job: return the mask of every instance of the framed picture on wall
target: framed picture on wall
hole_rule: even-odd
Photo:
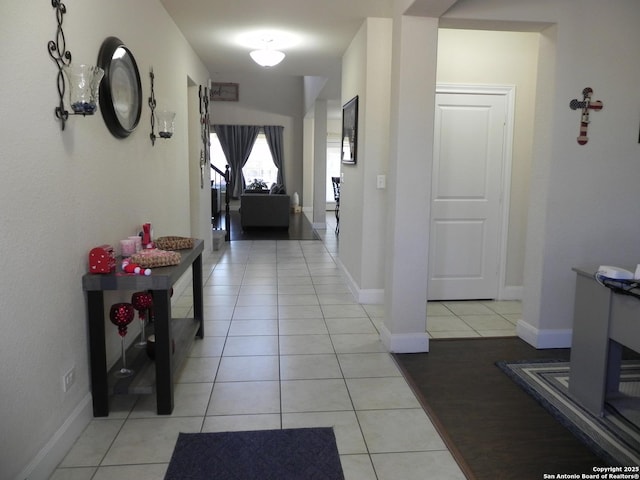
[[[238,83],[225,83],[213,82],[211,88],[211,101],[238,101],[239,93],[239,87]]]
[[[343,105],[342,118],[342,131],[341,154],[341,160],[343,164],[350,164],[355,165],[357,162],[357,140],[358,118],[358,96],[356,96]]]

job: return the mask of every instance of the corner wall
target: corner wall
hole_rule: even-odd
[[[436,73],[437,39],[438,19],[397,16],[394,20],[393,45],[391,130],[388,216],[386,236],[385,309],[384,325],[381,334],[383,342],[390,351],[400,353],[426,352],[430,348],[426,327],[427,283],[431,182],[425,182],[431,175],[433,160],[433,146]]]
[[[523,318],[517,327],[520,336],[539,348],[570,347],[574,308],[575,276],[572,267],[590,265],[609,264],[634,269],[640,257],[640,222],[636,206],[640,203],[640,192],[636,183],[640,177],[637,86],[640,82],[640,62],[629,60],[637,58],[636,47],[640,42],[640,10],[635,2],[625,0],[603,3],[596,0],[584,0],[578,10],[571,0],[538,3],[516,4],[508,0],[469,0],[453,6],[446,14],[447,18],[459,20],[487,20],[506,25],[511,21],[516,28],[532,22],[554,24],[553,31],[547,30],[540,50],[549,53],[553,65],[540,64],[544,74],[539,81],[529,215],[524,279]],[[593,100],[602,100],[605,108],[591,114],[588,131],[589,143],[580,146],[575,139],[579,135],[580,113],[569,108],[569,102],[575,98],[582,99],[582,91],[586,86],[594,90]],[[597,19],[598,29],[584,29],[587,19]]]
[[[386,175],[388,171],[391,64],[392,19],[368,18],[353,40],[343,58],[342,105],[357,95],[359,99],[357,165],[342,165],[341,171],[342,175],[340,209],[340,249],[339,258],[348,276],[352,289],[361,303],[382,303],[384,287],[386,210],[387,192],[376,188],[376,175]]]

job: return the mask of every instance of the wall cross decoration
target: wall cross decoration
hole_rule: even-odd
[[[573,99],[570,103],[570,108],[573,110],[582,109],[580,129],[580,134],[577,138],[577,142],[582,146],[588,142],[587,132],[589,121],[589,110],[600,111],[603,107],[603,103],[600,101],[591,101],[593,90],[588,87],[583,90],[583,100]]]

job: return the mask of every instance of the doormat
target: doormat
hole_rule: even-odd
[[[223,480],[227,479],[244,480],[344,480],[333,428],[303,428],[297,429],[202,433],[180,433],[164,480]]]

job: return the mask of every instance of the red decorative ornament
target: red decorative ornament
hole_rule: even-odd
[[[148,292],[136,292],[132,294],[131,303],[134,309],[138,311],[139,316],[140,320],[145,320],[145,312],[151,308],[153,304],[153,299],[152,295]]]
[[[100,274],[115,272],[116,261],[115,263],[115,255],[113,247],[107,244],[91,249],[89,256],[89,269],[90,273],[102,273]]]
[[[118,332],[121,337],[124,337],[127,333],[127,327],[133,320],[135,316],[135,311],[133,305],[130,303],[117,303],[112,305],[110,311],[110,321],[118,327]]]

